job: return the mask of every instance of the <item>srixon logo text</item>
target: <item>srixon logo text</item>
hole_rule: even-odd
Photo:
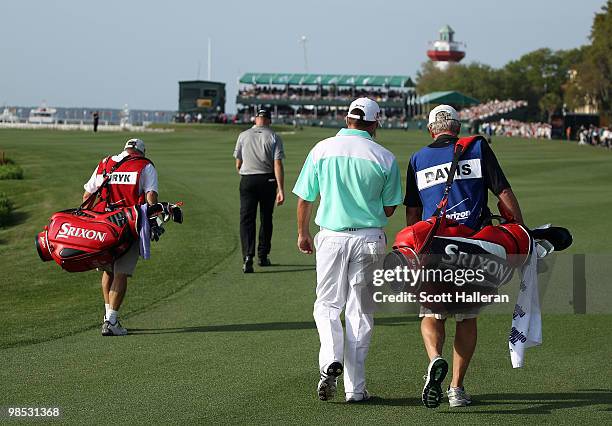
[[[61,225],[60,231],[56,238],[66,238],[75,237],[82,238],[90,240],[97,240],[101,242],[105,241],[106,233],[92,230],[70,226],[67,222]]]
[[[488,256],[476,253],[474,254],[461,251],[458,245],[453,244],[449,244],[444,248],[445,254],[442,258],[443,263],[451,265],[455,265],[461,268],[467,268],[475,270],[481,270],[490,277],[495,279],[498,284],[502,284],[507,282],[511,279],[513,271],[510,266],[503,262],[499,262],[493,259],[493,255]]]

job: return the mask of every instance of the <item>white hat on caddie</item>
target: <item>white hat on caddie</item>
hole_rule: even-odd
[[[430,125],[436,121],[436,118],[439,113],[446,113],[444,117],[448,120],[454,120],[459,121],[459,117],[457,112],[452,106],[446,105],[439,105],[433,108],[429,114],[428,125]]]
[[[375,121],[381,122],[381,111],[379,105],[373,100],[366,97],[362,97],[355,100],[350,104],[349,108],[349,112],[346,117],[372,122]],[[364,115],[363,117],[359,115],[350,113],[355,109],[363,111]]]
[[[137,150],[143,153],[143,155],[146,151],[145,145],[143,141],[141,139],[133,138],[134,139],[129,139],[126,143],[124,149],[132,148]]]

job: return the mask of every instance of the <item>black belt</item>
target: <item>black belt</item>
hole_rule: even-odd
[[[340,230],[332,232],[341,232],[345,231],[350,232],[354,232],[367,229],[377,229],[382,230],[382,228],[377,228],[379,227],[374,228],[370,227],[367,227],[363,228],[344,228]],[[322,227],[320,227],[321,230],[332,230]]]

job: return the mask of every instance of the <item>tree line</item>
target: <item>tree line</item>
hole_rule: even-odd
[[[528,100],[528,118],[535,120],[546,120],[554,113],[561,112],[564,108],[570,111],[589,103],[597,106],[601,115],[612,121],[612,0],[607,0],[601,11],[595,15],[589,39],[590,43],[575,49],[564,50],[538,49],[509,62],[501,68],[494,68],[488,65],[476,62],[465,64],[453,64],[446,70],[440,70],[430,61],[423,64],[421,69],[417,74],[417,91],[422,94],[444,90],[456,90],[484,102],[496,99]]]

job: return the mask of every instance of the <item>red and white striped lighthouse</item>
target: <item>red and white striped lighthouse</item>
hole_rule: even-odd
[[[445,25],[439,32],[439,39],[434,42],[430,42],[430,47],[426,55],[433,61],[438,68],[443,70],[447,69],[451,62],[456,63],[465,57],[465,44],[454,40],[454,30],[449,25]]]

